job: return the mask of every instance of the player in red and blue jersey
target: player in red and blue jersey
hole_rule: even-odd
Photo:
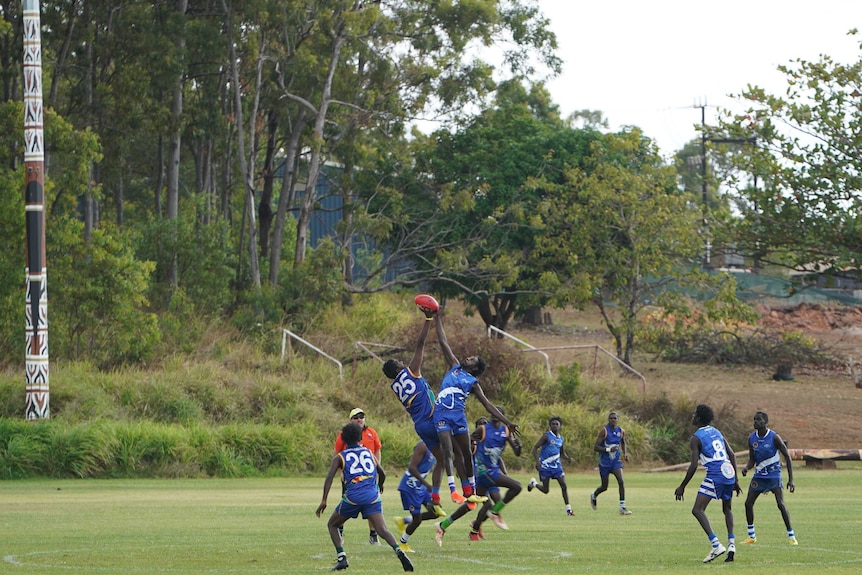
[[[781,474],[782,469],[780,456],[783,456],[786,463],[788,475],[788,489],[792,494],[795,490],[791,459],[785,443],[780,436],[768,427],[768,415],[762,411],[757,411],[754,416],[753,426],[755,430],[749,437],[749,460],[741,471],[744,477],[749,469],[754,469],[745,504],[748,527],[748,539],[744,542],[751,545],[757,541],[754,523],[754,504],[760,494],[772,491],[786,528],[790,545],[799,545],[784,501]]]
[[[599,453],[598,462],[601,484],[590,496],[590,504],[593,510],[597,510],[597,497],[608,489],[609,477],[612,473],[618,483],[619,495],[619,515],[628,515],[632,513],[626,508],[625,495],[625,489],[622,470],[623,466],[622,462],[628,460],[624,430],[617,425],[618,417],[617,412],[611,412],[608,417],[608,423],[599,431],[593,450]]]
[[[358,424],[349,423],[342,428],[341,435],[348,447],[333,457],[328,473],[324,482],[322,499],[315,513],[319,518],[327,506],[327,500],[335,475],[340,472],[346,488],[339,503],[328,520],[327,527],[337,555],[337,563],[331,570],[343,570],[349,567],[343,544],[343,538],[338,528],[351,518],[357,518],[360,514],[372,523],[376,532],[393,548],[405,571],[413,571],[412,562],[398,545],[394,536],[388,531],[382,511],[381,493],[386,476],[384,471],[370,450],[360,444],[362,430]]]
[[[549,494],[549,483],[551,479],[556,479],[560,486],[567,515],[574,516],[568,497],[565,475],[561,461],[561,457],[571,464],[572,459],[566,451],[564,445],[565,441],[560,432],[562,424],[561,417],[554,416],[549,419],[548,425],[549,429],[537,440],[532,449],[532,455],[535,461],[535,467],[539,474],[539,482],[534,478],[529,478],[528,491],[536,489],[545,494]]]
[[[706,469],[706,476],[700,486],[692,512],[711,542],[711,551],[702,562],[709,563],[727,551],[728,555],[724,562],[733,562],[735,554],[734,520],[732,510],[732,498],[735,491],[737,495],[742,492],[738,482],[735,456],[720,431],[710,425],[714,418],[713,410],[707,405],[699,404],[696,408],[692,417],[692,424],[699,426],[690,440],[691,461],[684,479],[675,491],[675,500],[684,500],[684,489],[701,463]],[[728,544],[727,549],[722,545],[712,529],[705,511],[708,504],[713,499],[721,500],[728,534]]]
[[[427,310],[422,310],[426,317],[419,335],[413,357],[408,365],[396,359],[389,359],[383,365],[383,373],[391,380],[390,387],[413,421],[416,433],[438,462],[432,473],[432,496],[437,516],[446,516],[440,505],[439,487],[442,479],[442,465],[445,463],[433,417],[435,396],[429,385],[421,373],[425,344],[435,312]]]

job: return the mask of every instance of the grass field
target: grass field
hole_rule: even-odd
[[[322,478],[293,479],[179,480],[70,480],[6,481],[0,489],[0,573],[31,574],[85,573],[110,574],[254,574],[323,572],[334,564],[335,555],[323,519],[313,515],[321,494]],[[800,546],[790,547],[772,496],[762,496],[757,505],[758,544],[737,547],[736,563],[701,564],[709,543],[689,511],[703,472],[690,482],[684,502],[675,502],[673,492],[683,473],[653,474],[627,470],[627,500],[633,515],[623,518],[616,513],[616,487],[601,496],[597,512],[589,509],[588,494],[599,482],[596,473],[570,473],[567,481],[576,517],[565,516],[559,489],[554,481],[549,495],[525,491],[503,512],[511,530],[503,532],[486,522],[487,541],[469,543],[467,516],[448,529],[442,550],[434,542],[432,524],[423,525],[411,539],[416,572],[431,574],[474,573],[689,573],[696,569],[777,574],[859,573],[862,569],[862,464],[841,461],[837,470],[796,469],[797,492],[786,496]],[[349,573],[398,573],[402,569],[390,548],[368,546],[365,521],[348,521],[344,540],[350,563]],[[384,508],[391,530],[400,507],[393,468],[384,497]],[[743,497],[734,500],[737,541],[746,539]],[[714,503],[707,509],[717,534],[726,544],[726,532],[719,505]],[[327,515],[338,502],[337,487],[330,495]]]

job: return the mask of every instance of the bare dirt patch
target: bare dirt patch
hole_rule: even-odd
[[[647,393],[685,394],[696,401],[720,405],[726,403],[734,403],[741,418],[760,409],[769,413],[771,426],[794,448],[862,449],[862,388],[855,387],[858,374],[851,373],[851,364],[862,359],[862,310],[854,308],[833,308],[817,305],[803,305],[792,308],[761,309],[763,327],[799,332],[817,341],[832,354],[842,359],[844,365],[829,370],[793,366],[793,381],[772,381],[773,370],[759,367],[731,367],[661,363],[637,354],[633,365],[647,380]],[[511,325],[508,332],[536,347],[551,347],[573,345],[599,345],[614,352],[612,340],[603,327],[597,313],[568,311],[553,311],[553,325],[536,327]],[[576,361],[587,367],[590,356],[579,350],[547,352],[553,365]]]

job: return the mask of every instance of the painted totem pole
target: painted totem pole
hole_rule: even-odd
[[[23,58],[25,171],[26,249],[26,355],[25,360],[26,382],[26,420],[46,419],[50,417],[49,400],[49,370],[48,347],[46,249],[45,244],[44,149],[40,18],[39,0],[23,0],[24,52]]]

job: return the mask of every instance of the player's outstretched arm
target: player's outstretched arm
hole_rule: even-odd
[[[517,430],[517,426],[498,410],[497,407],[490,402],[485,395],[483,390],[478,382],[474,382],[472,389],[472,392],[492,416],[505,424],[509,429]]]
[[[438,312],[434,317],[434,321],[440,347],[446,361],[450,368],[460,363],[452,351],[443,327],[442,318],[441,314]]]
[[[429,334],[431,325],[431,319],[434,313],[426,310],[422,310],[426,317],[419,335],[413,357],[408,366],[412,374],[417,377],[421,376],[421,368],[424,356],[424,349],[428,334]]]

